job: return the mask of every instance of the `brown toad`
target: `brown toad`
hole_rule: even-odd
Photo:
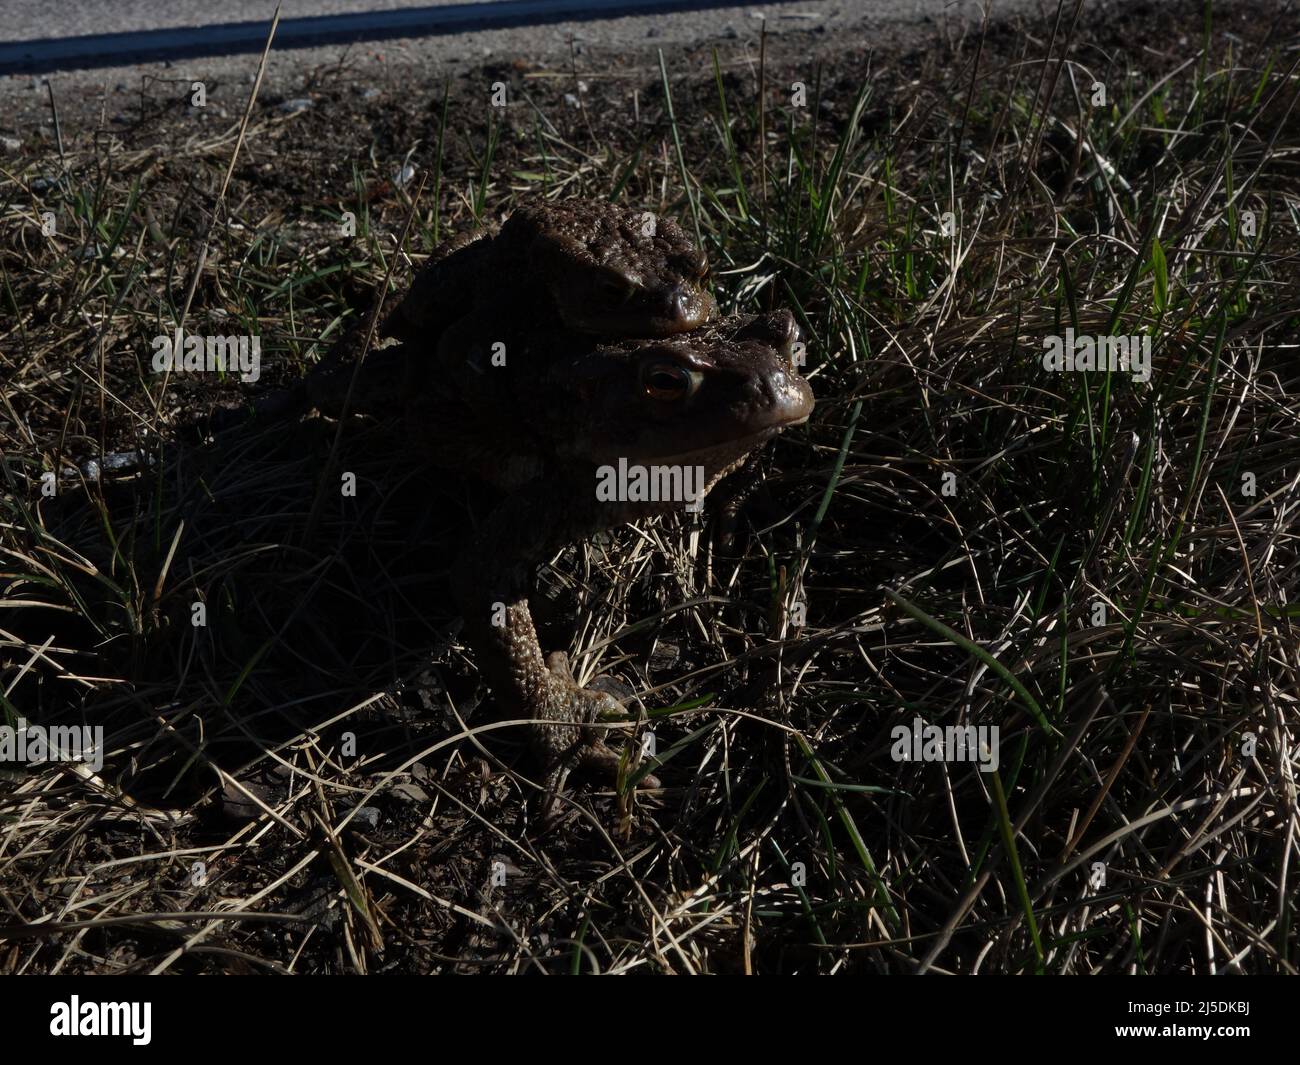
[[[470,474],[502,490],[500,501],[467,540],[452,568],[453,592],[466,621],[465,636],[502,710],[534,720],[533,741],[551,781],[573,759],[608,772],[618,760],[586,724],[620,710],[611,695],[577,686],[562,652],[543,657],[526,598],[533,570],[565,545],[615,526],[697,502],[745,457],[785,427],[806,421],[813,406],[812,390],[791,363],[799,332],[789,311],[762,316],[732,316],[686,334],[657,339],[600,341],[561,330],[533,334],[500,366],[490,359],[491,335],[465,338],[464,360],[447,364],[415,346],[393,347],[366,360],[367,378],[351,407],[385,418],[400,410],[412,456],[432,466]],[[316,406],[336,409],[342,375],[331,390],[317,388]]]

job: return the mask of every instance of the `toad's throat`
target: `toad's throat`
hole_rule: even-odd
[[[786,427],[782,424],[767,426],[749,433],[719,440],[713,443],[688,448],[679,452],[663,452],[635,446],[600,451],[592,456],[597,464],[617,466],[620,462],[630,465],[649,467],[703,466],[711,470],[721,462],[729,462],[737,454],[744,454],[760,446]]]
[[[596,472],[596,494],[600,502],[627,502],[671,506],[678,503],[691,508],[699,504],[717,482],[740,466],[747,455],[780,431],[781,426],[771,426],[752,433],[715,444],[670,455],[659,455],[646,459],[621,455],[598,466]]]
[[[771,425],[749,434],[722,441],[718,443],[673,454],[656,456],[652,461],[657,466],[699,465],[711,470],[725,462],[730,462],[737,454],[741,456],[758,447],[781,431],[784,425]]]

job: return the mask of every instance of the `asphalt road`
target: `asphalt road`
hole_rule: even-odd
[[[572,38],[606,48],[634,47],[651,39],[663,43],[747,36],[765,20],[770,34],[790,29],[835,32],[922,21],[979,18],[980,7],[972,0],[773,0],[757,5],[747,0],[287,0],[282,7],[276,49],[398,39],[444,39],[443,52],[497,48],[469,37],[466,31],[523,35],[514,39],[534,52],[540,44],[560,45]],[[0,74],[39,73],[153,61],[174,61],[198,56],[259,53],[274,6],[273,0],[229,0],[218,6],[207,0],[173,0],[165,6],[148,0],[8,0],[4,5],[6,36],[0,43]],[[1028,0],[993,0],[1002,13],[1031,6]],[[510,48],[508,36],[498,40]]]
[[[5,41],[13,41],[212,25],[269,19],[275,8],[274,0],[226,0],[218,6],[207,0],[121,0],[4,0]],[[839,20],[853,17],[882,22],[938,17],[961,8],[976,9],[968,0],[769,0],[765,3],[751,0],[743,4],[750,13],[767,12],[772,19],[802,15]],[[363,12],[375,13],[462,5],[467,0],[284,0],[281,11],[282,19],[317,16],[334,16]],[[687,20],[701,26],[727,21],[726,12],[711,15],[706,10]],[[993,8],[1005,10],[1029,5],[993,0]],[[509,0],[473,0],[487,7]],[[718,7],[707,0],[698,0],[701,8]]]

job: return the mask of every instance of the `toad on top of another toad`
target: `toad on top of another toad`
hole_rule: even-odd
[[[430,343],[470,311],[484,312],[505,333],[559,326],[580,333],[604,337],[661,337],[694,330],[715,316],[716,304],[707,287],[708,260],[673,219],[603,201],[571,200],[562,202],[539,202],[516,208],[496,235],[464,236],[440,246],[418,272],[407,293],[384,324],[384,333],[412,343]]]
[[[578,686],[562,652],[543,657],[526,599],[533,568],[564,546],[615,526],[698,501],[725,475],[782,428],[805,421],[814,405],[811,389],[791,363],[798,330],[789,311],[716,320],[706,258],[673,220],[605,202],[572,200],[531,204],[514,210],[497,235],[462,238],[435,251],[383,328],[404,343],[366,357],[350,409],[384,418],[400,414],[410,452],[431,466],[473,475],[501,490],[502,498],[466,543],[452,568],[453,591],[466,620],[465,636],[502,710],[532,719],[532,739],[552,783],[573,759],[607,771],[617,760],[589,725],[620,708],[610,695]],[[609,470],[629,467],[670,473],[662,483],[691,489],[689,500],[604,492],[600,480]],[[307,391],[321,410],[337,409],[353,388],[353,372],[333,372],[307,381]]]

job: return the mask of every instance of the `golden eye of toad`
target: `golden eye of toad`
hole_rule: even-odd
[[[688,371],[678,366],[670,364],[655,364],[648,368],[643,375],[643,386],[648,397],[658,400],[670,401],[683,398],[689,393],[691,386],[691,377]]]

